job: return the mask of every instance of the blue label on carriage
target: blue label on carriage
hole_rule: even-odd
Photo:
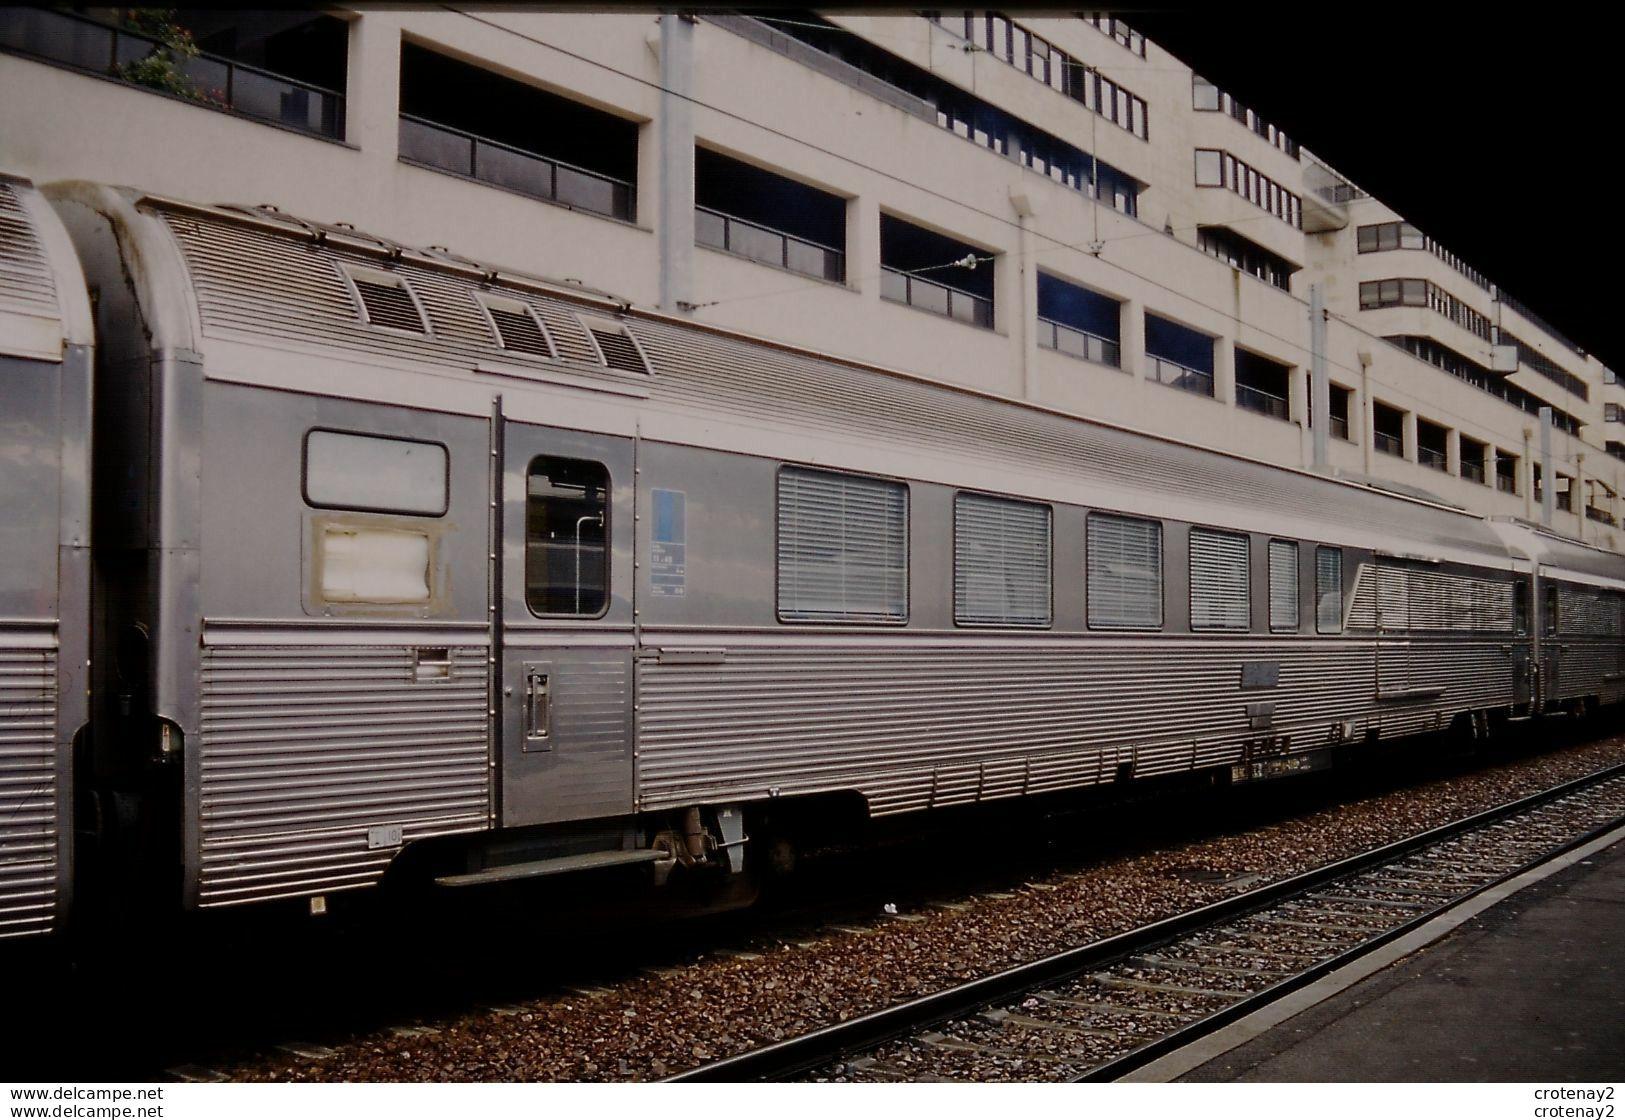
[[[685,493],[680,491],[656,489],[652,491],[652,542],[650,564],[651,592],[656,597],[680,597],[686,595],[685,554],[686,550]]]

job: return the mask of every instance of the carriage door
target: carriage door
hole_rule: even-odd
[[[509,421],[503,425],[503,500],[501,665],[502,681],[501,822],[506,827],[616,815],[632,810],[632,625],[633,457],[631,440],[555,430]]]
[[[1520,577],[1514,585],[1514,635],[1511,647],[1512,695],[1513,706],[1519,714],[1525,712],[1532,698],[1530,642],[1531,628],[1530,581]]]
[[[1538,704],[1543,708],[1555,703],[1561,695],[1561,656],[1563,648],[1557,638],[1561,623],[1559,611],[1559,587],[1555,581],[1544,579],[1540,583],[1540,621],[1542,641],[1540,648],[1540,685]]]

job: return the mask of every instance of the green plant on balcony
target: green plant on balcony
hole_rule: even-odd
[[[133,84],[174,94],[194,100],[223,103],[223,91],[204,91],[187,72],[187,63],[201,54],[190,30],[176,23],[176,9],[127,9],[122,12],[122,21],[129,29],[157,41],[149,54],[142,58],[119,66],[117,72],[120,78]]]

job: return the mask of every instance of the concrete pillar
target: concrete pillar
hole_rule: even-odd
[[[667,9],[660,18],[660,95],[658,124],[660,173],[652,187],[658,190],[659,298],[661,309],[668,311],[691,311],[694,240],[694,137],[691,107],[694,17]],[[649,188],[640,183],[640,192]]]
[[[881,289],[880,213],[877,201],[871,196],[864,195],[849,199],[846,210],[847,285],[855,289],[865,291],[877,298]]]
[[[1418,432],[1417,415],[1412,411],[1405,411],[1402,415],[1402,447],[1404,458],[1411,462],[1418,462]]]
[[[1222,337],[1214,339],[1214,397],[1225,404],[1233,405],[1235,400],[1235,353],[1233,343],[1228,339]]]
[[[1039,395],[1036,380],[1037,322],[1037,269],[1030,221],[1035,211],[1029,195],[1012,189],[1010,199],[1018,224],[1018,241],[1016,254],[1001,254],[997,264],[1003,271],[1003,284],[996,284],[997,295],[995,313],[996,325],[1007,329],[1020,354],[1020,395],[1030,401]],[[1012,298],[1004,303],[1006,291]]]
[[[378,168],[385,182],[393,182],[399,151],[399,127],[401,31],[399,16],[387,9],[371,8],[349,22],[347,53],[347,88],[345,92],[345,142],[358,147],[364,159]]]
[[[1120,321],[1120,352],[1122,369],[1138,379],[1144,379],[1146,375],[1145,346],[1145,307],[1139,300],[1126,300],[1121,304]]]
[[[1447,433],[1445,444],[1447,460],[1447,470],[1452,476],[1460,476],[1460,431],[1452,430]]]

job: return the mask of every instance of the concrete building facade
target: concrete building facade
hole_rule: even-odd
[[[198,202],[260,206],[595,289],[780,342],[1294,467],[1316,467],[1480,511],[1543,520],[1560,532],[1609,549],[1625,549],[1625,393],[1611,372],[1466,261],[1117,18],[951,11],[899,15],[784,13],[759,15],[366,8],[301,12],[230,12],[7,9],[0,13],[0,168],[38,183],[88,178]],[[1311,384],[1316,299],[1323,302],[1327,435],[1324,464],[1316,463]]]

